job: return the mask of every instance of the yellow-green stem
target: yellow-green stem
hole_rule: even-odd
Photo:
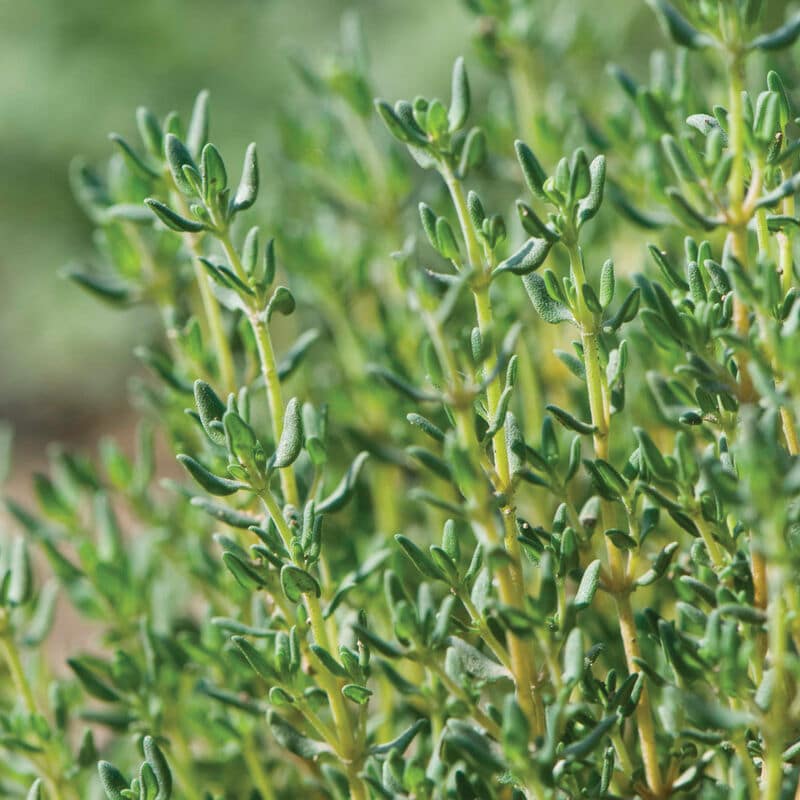
[[[341,692],[341,683],[323,668],[320,663],[319,679],[328,696],[337,737],[340,747],[341,754],[349,763],[358,757],[357,748],[353,730],[354,725],[345,703],[345,699]],[[319,601],[314,593],[305,595],[306,606],[313,635],[317,644],[330,652],[330,644]]]
[[[513,673],[513,667],[506,650],[494,635],[480,612],[474,604],[467,593],[464,593],[459,596],[474,624],[477,626],[482,638],[506,669]]]
[[[586,379],[592,423],[596,429],[594,436],[595,457],[607,460],[609,456],[610,412],[607,401],[608,395],[606,380],[600,361],[596,327],[594,317],[583,301],[583,286],[586,282],[581,252],[574,240],[567,242],[573,279],[578,300],[577,316],[581,331]],[[636,659],[641,658],[631,603],[627,571],[623,562],[621,552],[608,540],[606,546],[607,556],[612,579],[612,588],[620,621],[620,631],[628,669],[631,674],[637,671]],[[637,727],[647,786],[656,797],[662,796],[663,788],[652,710],[646,683],[636,709]],[[604,501],[601,505],[601,517],[609,513]]]
[[[257,344],[262,373],[265,383],[275,442],[279,441],[283,428],[283,421],[284,409],[281,389],[272,342],[266,323],[257,318],[251,316],[250,320]],[[279,470],[282,492],[286,502],[295,506],[300,506],[299,494],[293,467],[289,467]]]
[[[276,796],[269,778],[260,760],[253,741],[252,735],[249,734],[244,737],[242,748],[242,754],[251,779],[255,787],[261,795],[262,800],[273,800]]]
[[[781,276],[781,285],[784,293],[788,292],[792,287],[794,282],[793,267],[793,232],[791,226],[786,230],[779,232],[778,236],[779,258],[779,268]],[[795,218],[795,196],[791,194],[784,198],[783,203],[782,214]]]
[[[464,703],[471,708],[477,722],[484,727],[489,734],[499,741],[503,735],[500,726],[479,707],[470,697],[459,684],[452,680],[438,663],[432,660],[426,664],[452,695],[459,698]]]
[[[653,716],[646,680],[636,710],[636,717],[645,775],[648,787],[656,797],[662,797],[664,789],[659,761]],[[636,672],[636,660],[641,658],[632,607],[629,593],[616,596],[620,625],[620,631],[629,672]]]
[[[512,496],[513,490],[504,437],[504,426],[496,432],[493,441],[494,466],[498,482],[494,489],[506,497],[506,504],[502,509],[504,531],[503,538],[511,563],[498,571],[498,586],[502,602],[519,608],[525,592],[520,549],[515,528],[515,515]],[[483,262],[481,247],[470,217],[462,185],[449,166],[444,165],[441,172],[457,214],[467,250],[468,263],[471,273],[474,301],[478,325],[483,341],[492,342],[493,313],[489,296],[489,270]],[[535,735],[542,732],[544,722],[542,701],[534,687],[534,673],[530,648],[519,636],[509,633],[509,651],[520,706],[530,722]],[[502,392],[499,379],[494,379],[487,385],[487,410],[490,420],[494,416]],[[497,363],[496,347],[492,343],[486,365],[487,375],[495,370]],[[484,522],[487,532],[494,527],[488,518]],[[469,424],[464,422],[461,427],[469,432]]]
[[[32,716],[40,714],[32,689],[28,681],[15,643],[11,637],[10,632],[0,633],[0,651],[7,666],[14,686],[28,714]],[[48,750],[47,742],[43,742],[43,751],[40,759],[33,757],[32,761],[41,763],[45,774],[43,776],[52,800],[63,800],[64,796],[61,790],[60,776],[54,763],[52,755]],[[0,617],[0,626],[6,626],[6,621]]]
[[[272,340],[268,325],[262,314],[262,309],[251,309],[247,315],[256,341],[261,369],[268,401],[274,438],[277,444],[283,429],[283,419],[285,410]],[[291,465],[278,471],[279,473],[284,500],[291,505],[299,506],[300,502],[294,470]],[[219,233],[219,240],[234,271],[239,279],[246,283],[247,277],[240,258],[231,240],[229,232]]]
[[[193,760],[191,752],[182,734],[176,729],[175,735],[171,739],[172,750],[170,762],[173,771],[177,779],[177,784],[183,795],[190,800],[203,800],[203,795],[195,788],[191,773],[191,767]]]

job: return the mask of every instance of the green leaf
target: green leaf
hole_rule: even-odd
[[[204,496],[192,497],[191,504],[203,510],[212,517],[225,523],[233,527],[244,529],[248,529],[259,524],[259,519],[249,514],[234,509],[229,506],[216,503]]]
[[[670,3],[665,0],[646,0],[662,22],[667,32],[677,44],[690,49],[699,49],[707,47],[713,44],[713,40],[699,31],[687,21],[685,17]]]
[[[587,283],[583,284],[581,293],[585,304],[587,308],[592,314],[599,314],[603,310],[600,302],[594,290],[590,284]]]
[[[203,488],[211,494],[221,496],[231,495],[243,488],[248,488],[246,484],[217,476],[212,473],[204,466],[199,462],[187,455],[180,453],[177,457],[178,461],[182,464],[197,482]]]
[[[637,586],[646,586],[653,583],[664,575],[669,565],[674,554],[677,550],[679,546],[677,542],[671,542],[660,551],[653,563],[652,567],[648,570],[635,582]]]
[[[295,603],[299,603],[303,594],[313,594],[317,597],[321,597],[321,589],[318,582],[311,574],[300,568],[292,564],[287,564],[282,567],[280,575],[281,585],[285,594],[290,601]]]
[[[604,535],[610,540],[616,548],[623,551],[632,550],[637,547],[637,541],[626,532],[618,529],[611,529],[604,531]]]
[[[303,332],[289,349],[284,354],[277,364],[277,372],[279,380],[283,381],[295,371],[302,361],[305,355],[312,345],[319,339],[321,332],[317,329],[312,328]]]
[[[188,149],[195,157],[199,156],[203,147],[208,140],[209,126],[209,92],[206,90],[201,90],[197,96],[192,111],[186,137],[186,142]]]
[[[144,203],[153,211],[163,224],[174,231],[183,232],[196,233],[205,229],[205,225],[198,221],[185,218],[161,202],[153,198],[146,198]]]
[[[796,14],[782,26],[771,32],[757,37],[749,43],[749,49],[759,49],[763,51],[773,51],[783,49],[791,46],[797,39],[800,34],[800,14]]]
[[[604,193],[606,170],[606,158],[601,155],[594,158],[589,167],[590,177],[590,189],[586,197],[578,203],[576,219],[579,227],[596,215],[602,203]]]
[[[75,674],[85,691],[93,697],[104,702],[114,703],[120,700],[119,694],[108,684],[103,680],[88,666],[78,659],[71,658],[66,661]]]
[[[127,791],[130,786],[118,769],[108,762],[101,760],[98,764],[98,771],[103,789],[108,800],[128,800],[128,796],[121,793]]]
[[[158,785],[158,793],[154,800],[170,800],[172,791],[172,775],[165,757],[152,736],[145,736],[143,742],[143,748],[146,761],[152,769]]]
[[[606,717],[594,726],[590,732],[583,738],[565,747],[561,752],[561,756],[569,760],[579,760],[584,758],[600,745],[603,739],[618,722],[619,717],[615,714]]]
[[[371,746],[369,750],[371,755],[387,755],[393,751],[403,753],[416,736],[419,733],[429,727],[429,721],[423,718],[418,720],[395,738],[385,743]]]
[[[232,640],[256,674],[270,684],[279,679],[278,673],[268,661],[261,651],[257,649],[246,639],[242,636],[233,636]]]
[[[33,590],[33,574],[26,540],[20,536],[15,538],[11,547],[10,568],[10,579],[5,595],[8,602],[12,607],[25,605],[31,599]]]
[[[250,143],[247,148],[245,155],[241,178],[234,197],[231,204],[232,212],[235,213],[249,208],[254,204],[258,194],[259,186],[259,173],[256,148],[255,143]]]
[[[391,370],[376,364],[369,364],[366,371],[372,376],[379,378],[402,394],[414,400],[422,402],[435,402],[441,399],[439,395],[424,391],[417,388]]]
[[[638,286],[629,292],[616,314],[604,323],[604,330],[613,332],[618,330],[624,324],[631,321],[637,316],[639,308],[641,293],[641,289]]]
[[[661,271],[663,276],[671,287],[685,292],[689,290],[689,285],[676,270],[669,259],[668,254],[651,244],[647,246],[651,256]]]
[[[208,143],[202,148],[201,163],[201,172],[202,184],[205,198],[209,201],[217,196],[219,192],[227,187],[228,178],[224,162],[218,149],[212,144]]]
[[[331,748],[326,744],[308,738],[304,736],[275,712],[268,711],[268,723],[274,737],[280,745],[301,758],[315,761],[320,755],[331,753]]]
[[[349,677],[348,673],[336,659],[324,648],[316,644],[312,644],[310,648],[314,654],[319,660],[325,669],[335,677],[345,679]]]
[[[151,166],[137,154],[124,138],[115,133],[110,133],[109,138],[120,150],[126,162],[132,169],[133,173],[150,180],[161,177],[159,172]]]
[[[426,553],[407,537],[401,534],[397,534],[394,538],[403,549],[408,557],[419,571],[425,576],[437,580],[443,580],[443,574],[430,556]]]
[[[203,428],[211,441],[219,445],[225,444],[225,434],[218,424],[213,423],[221,423],[223,417],[226,412],[226,407],[211,386],[202,380],[196,380],[194,384],[194,395],[195,403]]]
[[[222,561],[240,585],[246,589],[252,591],[260,589],[264,584],[262,576],[251,566],[249,562],[241,558],[232,552],[225,551],[222,556]]]
[[[516,140],[514,144],[516,153],[526,184],[533,195],[542,200],[548,200],[547,196],[544,190],[544,185],[547,180],[547,175],[531,149],[521,140]]]
[[[787,196],[796,194],[800,189],[800,173],[798,173],[781,183],[777,188],[760,198],[756,204],[756,208],[771,207],[775,205],[782,199]]]
[[[526,275],[536,270],[544,263],[552,246],[552,241],[534,238],[529,238],[520,249],[499,264],[493,271],[493,276],[507,271],[517,275]]]
[[[712,231],[720,225],[718,220],[704,215],[699,211],[689,202],[679,190],[673,187],[667,187],[665,193],[671,209],[678,221],[686,225],[691,228],[699,228],[705,231]]]
[[[408,413],[407,418],[408,422],[419,428],[429,436],[439,442],[445,442],[445,434],[435,425],[426,418],[416,413]]]
[[[688,159],[675,137],[670,134],[664,134],[661,138],[661,142],[662,148],[674,172],[679,179],[686,183],[696,183],[698,178],[691,166]]]
[[[421,202],[418,207],[422,226],[425,232],[429,242],[434,249],[439,250],[439,244],[436,231],[437,217],[435,213],[430,206],[423,202]]]
[[[264,313],[268,323],[271,319],[272,315],[277,312],[285,316],[290,316],[294,311],[296,307],[296,302],[294,297],[290,290],[284,286],[278,286],[274,291],[268,303]]]
[[[55,579],[46,582],[39,593],[36,602],[36,606],[32,616],[27,623],[22,641],[27,647],[35,647],[40,645],[51,631],[55,614],[56,604],[58,593],[58,585]]]
[[[599,302],[602,309],[607,308],[613,300],[615,289],[615,278],[614,265],[613,261],[609,259],[604,264],[601,273],[600,281]]]
[[[544,321],[550,324],[558,324],[566,321],[574,323],[575,319],[571,311],[564,305],[552,299],[547,291],[544,279],[533,271],[522,278],[523,284],[534,307]]]
[[[435,232],[436,245],[437,249],[443,257],[453,261],[458,261],[460,256],[458,246],[452,228],[447,220],[443,217],[439,217],[436,221]]]
[[[195,188],[186,176],[184,167],[189,167],[197,173],[197,167],[191,155],[181,140],[172,133],[168,133],[164,139],[165,155],[167,163],[175,185],[182,194],[189,197],[196,196]]]
[[[293,397],[287,404],[284,416],[282,432],[272,462],[273,467],[281,469],[290,466],[297,458],[301,452],[303,441],[303,433],[300,406],[298,399]]]
[[[564,666],[563,679],[564,683],[568,685],[575,683],[583,676],[585,664],[584,655],[583,636],[580,628],[574,628],[570,632],[564,645],[563,654],[563,662]]]
[[[163,137],[160,125],[157,118],[150,109],[141,106],[136,109],[136,121],[139,134],[146,148],[150,155],[160,160],[163,158]]]
[[[552,404],[548,404],[546,408],[563,426],[582,435],[586,435],[594,433],[597,429],[595,425],[581,421],[576,418],[568,412],[561,408]]]
[[[643,428],[635,427],[634,432],[639,444],[640,452],[648,468],[654,477],[659,481],[664,482],[670,482],[673,478],[673,471],[672,471],[659,450],[647,432]]]
[[[522,201],[518,200],[516,204],[517,211],[522,225],[526,233],[533,238],[544,239],[551,242],[557,242],[560,238],[559,234],[550,227],[543,223],[533,209]]]
[[[448,664],[456,668],[455,675],[466,674],[479,681],[494,682],[500,680],[513,680],[512,676],[506,668],[479,650],[458,637],[452,636],[447,639],[449,647],[447,653]]]
[[[463,57],[458,57],[454,64],[452,75],[451,101],[448,113],[449,131],[454,132],[460,129],[466,121],[470,110],[470,87]]]
[[[599,583],[601,569],[602,565],[599,559],[596,559],[587,566],[584,572],[574,598],[574,605],[579,611],[590,606]]]
[[[45,800],[44,796],[42,792],[42,780],[37,778],[31,786],[25,800]]]
[[[377,112],[385,124],[391,134],[399,141],[406,144],[410,144],[415,143],[420,144],[425,143],[424,137],[419,136],[416,132],[407,125],[395,111],[390,104],[383,100],[377,99],[374,104]]]
[[[364,464],[370,455],[365,451],[358,454],[345,475],[335,489],[324,499],[316,504],[316,511],[320,514],[337,511],[343,507],[348,501],[352,497],[358,477]]]
[[[347,698],[359,705],[366,705],[373,693],[370,689],[360,685],[351,683],[342,687],[342,694]]]

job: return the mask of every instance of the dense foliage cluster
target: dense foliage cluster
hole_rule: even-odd
[[[545,2],[469,0],[478,21],[477,47],[499,87],[482,118],[462,58],[455,62],[450,99],[376,100],[358,21],[346,18],[340,54],[325,67],[296,63],[315,100],[315,116],[283,125],[291,180],[275,181],[250,144],[238,174],[209,139],[209,97],[201,92],[188,121],[137,109],[138,141],[112,133],[116,153],[103,173],[76,162],[74,192],[94,224],[103,269],[69,273],[74,282],[115,306],[151,303],[163,319],[164,339],[137,352],[152,374],[133,387],[143,418],[135,456],[106,440],[97,458],[55,450],[50,473],[35,476],[36,511],[7,501],[21,532],[0,545],[0,795],[50,800],[348,798],[793,798],[800,789],[800,445],[800,304],[794,247],[800,142],[788,81],[773,69],[800,34],[800,17],[765,32],[759,0],[650,1],[676,48],[654,54],[649,78],[609,68],[619,98],[607,107],[538,104],[536,61],[560,52]],[[98,643],[68,658],[69,676],[49,662],[45,645],[59,594],[85,618]],[[278,193],[266,222],[255,204],[261,189]],[[49,561],[49,579],[30,567],[32,549]],[[156,457],[163,446],[176,452],[181,472]]]

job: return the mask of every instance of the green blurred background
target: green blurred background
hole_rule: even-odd
[[[90,225],[72,199],[67,176],[69,161],[77,154],[99,163],[111,153],[107,131],[133,134],[135,106],[147,103],[161,116],[172,108],[187,112],[198,89],[206,87],[212,92],[212,135],[225,152],[237,152],[252,138],[259,144],[266,195],[270,195],[270,164],[281,158],[275,122],[280,108],[298,109],[312,100],[288,65],[287,53],[296,47],[318,63],[337,48],[339,20],[346,8],[361,11],[372,54],[375,85],[386,98],[447,92],[451,62],[458,53],[466,54],[478,95],[489,80],[470,44],[478,22],[460,0],[141,0],[30,0],[20,3],[0,0],[0,173],[5,183],[0,198],[0,414],[17,429],[18,453],[35,461],[46,440],[91,442],[99,432],[123,428],[127,417],[126,378],[137,369],[131,353],[133,343],[157,335],[157,327],[146,311],[111,312],[58,276],[60,266],[93,259]],[[550,40],[564,39],[570,70],[557,58],[546,69],[571,92],[601,104],[602,87],[612,83],[602,69],[611,58],[639,74],[646,68],[643,54],[663,38],[643,0],[570,0],[567,7],[554,1],[540,4]],[[559,16],[548,20],[549,8],[560,8]],[[774,11],[780,14],[785,4],[777,1]]]
[[[288,66],[286,54],[296,47],[319,59],[336,47],[340,15],[347,7],[361,10],[374,54],[376,80],[387,95],[446,83],[451,59],[467,42],[471,19],[457,2],[370,0],[361,3],[339,0],[167,0],[33,0],[22,3],[0,2],[0,160],[5,186],[0,197],[0,418],[9,419],[17,430],[18,450],[27,440],[85,439],[126,408],[126,377],[136,368],[130,351],[154,320],[145,312],[135,310],[122,313],[107,309],[58,276],[60,266],[93,258],[90,226],[71,197],[67,166],[76,153],[99,163],[112,151],[105,134],[113,129],[127,135],[134,131],[134,107],[145,103],[162,115],[173,107],[187,114],[198,88],[211,89],[215,139],[235,151],[253,137],[261,149],[268,193],[269,160],[278,157],[274,124],[277,106],[309,103],[309,97]]]

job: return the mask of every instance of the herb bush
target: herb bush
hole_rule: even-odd
[[[800,313],[794,257],[799,142],[787,80],[768,67],[800,36],[800,17],[765,31],[760,0],[650,2],[676,47],[654,55],[650,82],[611,66],[620,101],[608,108],[550,107],[530,80],[539,53],[552,52],[536,21],[547,5],[470,0],[480,20],[479,49],[499,85],[510,79],[511,101],[473,109],[465,61],[454,64],[451,100],[376,101],[356,19],[348,17],[341,55],[325,70],[296,65],[316,101],[314,115],[285,131],[293,180],[278,183],[250,145],[240,170],[209,141],[208,95],[200,93],[186,127],[177,114],[136,113],[139,141],[111,134],[116,151],[105,172],[74,164],[74,191],[94,224],[105,269],[70,274],[74,282],[113,305],[153,304],[163,319],[163,339],[138,351],[152,375],[132,387],[143,417],[135,456],[105,440],[96,459],[57,450],[50,473],[35,476],[36,511],[7,501],[22,535],[3,538],[0,590],[2,796],[38,799],[416,798],[794,798],[800,790],[800,595],[798,588]],[[59,593],[99,632],[98,644],[68,658],[69,676],[49,662],[45,645]],[[260,191],[277,193],[266,222],[252,208]],[[166,443],[186,471],[160,464],[157,442]],[[31,570],[31,549],[49,561],[49,578]],[[577,137],[585,144],[565,155],[558,151]]]

